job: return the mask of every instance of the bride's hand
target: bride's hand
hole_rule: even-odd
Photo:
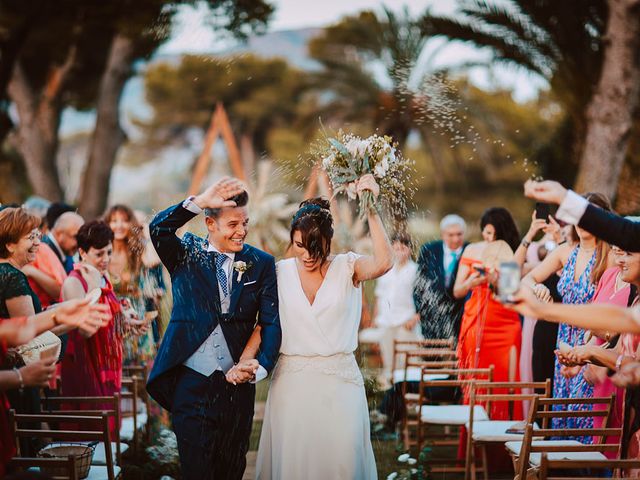
[[[370,191],[376,199],[379,194],[379,186],[376,181],[372,174],[366,174],[361,177],[357,182],[356,187],[356,191],[359,197],[364,191]]]

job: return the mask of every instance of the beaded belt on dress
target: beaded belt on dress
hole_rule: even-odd
[[[346,381],[360,386],[364,385],[363,378],[354,356],[353,353],[339,353],[329,356],[312,356],[290,355],[281,354],[277,362],[274,376],[287,372],[297,372],[307,370],[333,376],[337,376]]]

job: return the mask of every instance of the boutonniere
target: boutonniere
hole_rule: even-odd
[[[237,280],[239,283],[241,279],[243,274],[250,269],[253,265],[250,261],[247,265],[247,263],[243,261],[237,261],[233,263],[233,267],[236,272],[238,272]]]

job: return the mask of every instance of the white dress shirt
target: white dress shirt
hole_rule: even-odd
[[[219,323],[214,330],[198,349],[184,363],[184,365],[206,376],[210,376],[214,371],[222,370],[219,360],[219,355],[230,355],[226,341]],[[235,257],[235,253],[231,252],[221,252],[209,242],[206,252],[213,252],[227,256],[222,266],[226,275],[228,294],[225,296],[221,285],[218,285],[221,311],[224,315],[229,312],[231,297],[233,266]],[[193,196],[183,202],[183,207],[195,214],[200,214],[203,210],[192,201]],[[260,365],[256,374],[255,379],[252,383],[262,380],[268,375],[267,371]]]
[[[376,325],[380,327],[394,327],[401,326],[412,318],[416,312],[413,296],[413,290],[417,275],[417,264],[409,259],[406,264],[402,266],[396,265],[388,272],[378,278],[375,291],[377,302],[377,315],[375,321]]]

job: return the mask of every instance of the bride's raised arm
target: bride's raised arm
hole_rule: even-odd
[[[368,212],[369,231],[373,244],[373,255],[363,256],[356,261],[354,271],[354,283],[358,283],[366,280],[374,279],[379,277],[391,269],[393,265],[393,251],[388,237],[381,219],[377,212],[373,209]],[[379,192],[379,188],[373,176],[369,174],[360,178],[357,187],[358,194],[366,190],[372,192],[376,198]]]

